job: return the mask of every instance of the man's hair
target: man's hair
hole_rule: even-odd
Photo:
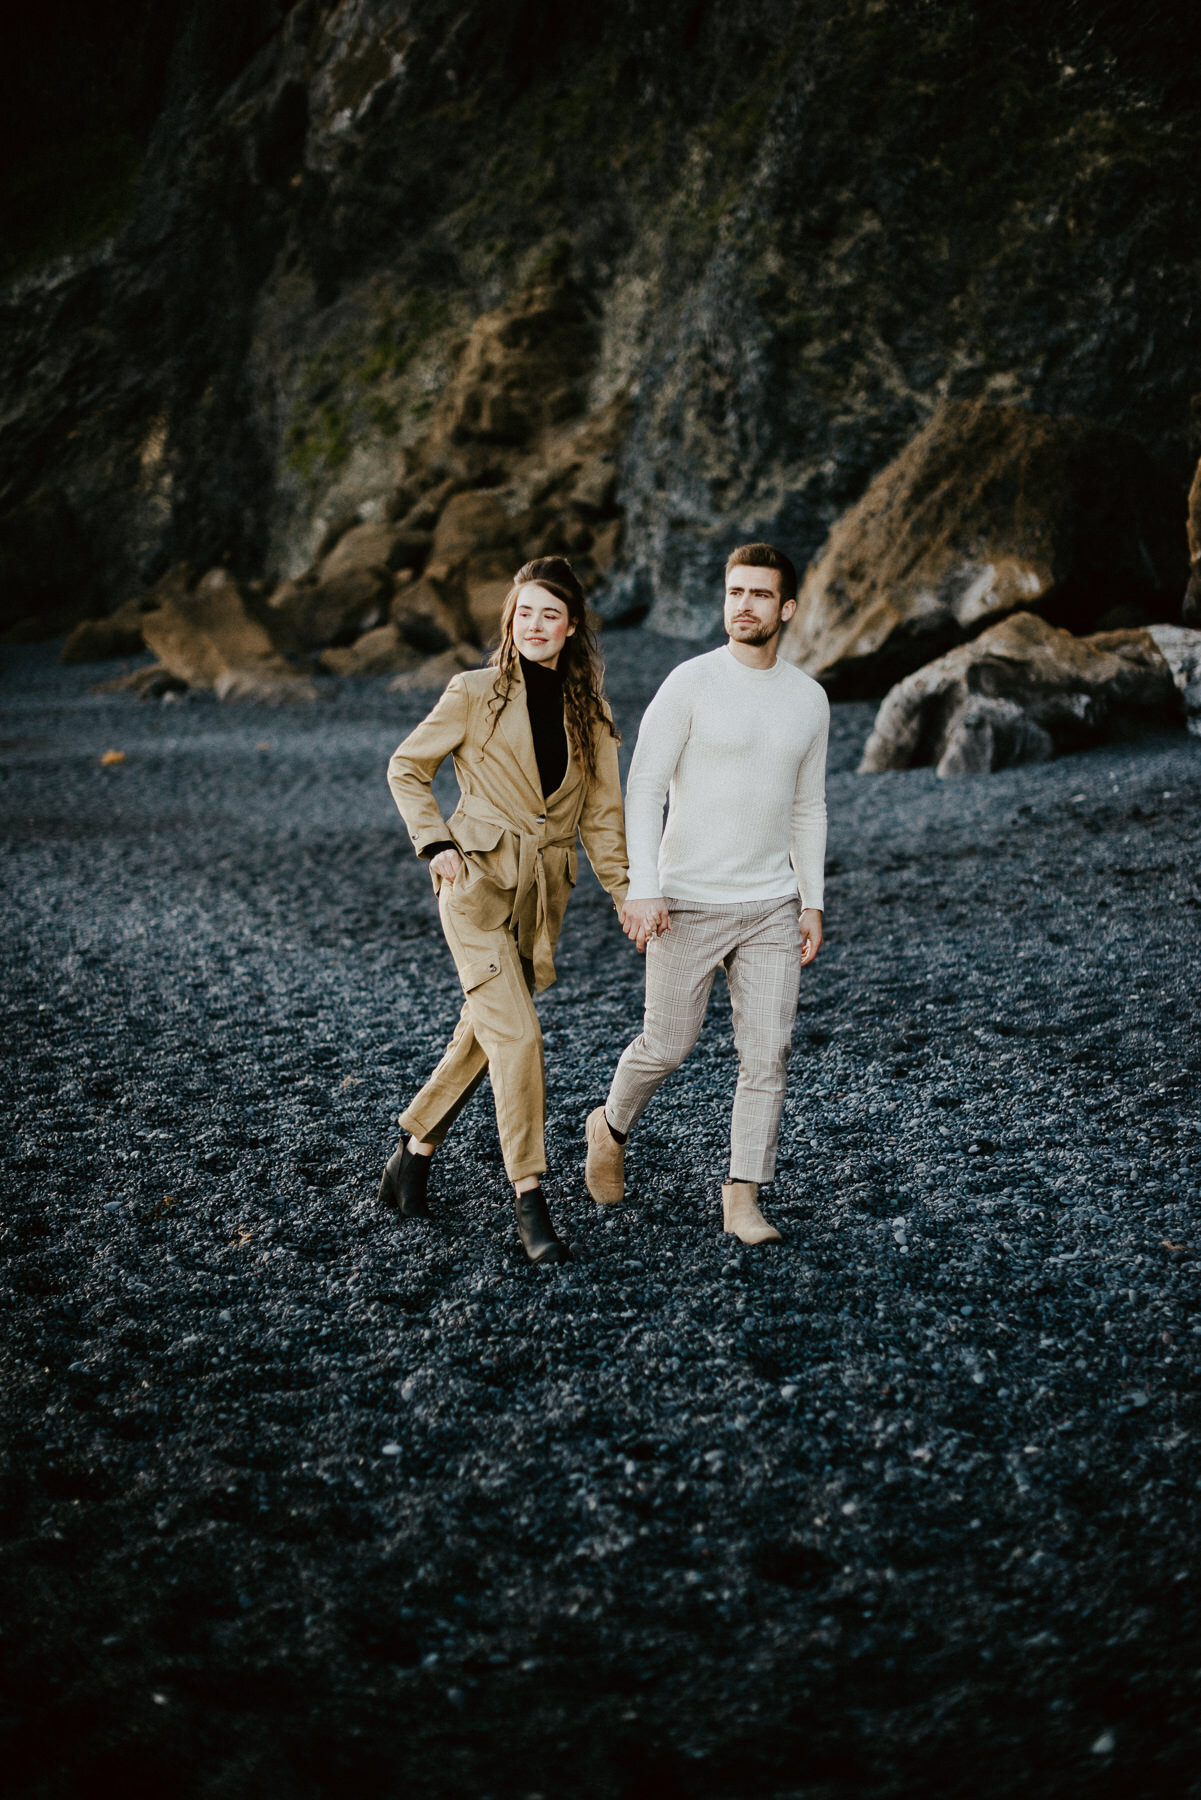
[[[725,566],[725,574],[728,578],[731,569],[737,566],[774,569],[780,573],[781,601],[796,598],[798,587],[796,569],[791,560],[783,553],[769,544],[758,542],[740,546],[730,553]]]

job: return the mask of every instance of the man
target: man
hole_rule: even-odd
[[[724,610],[726,645],[681,664],[668,676],[644,714],[627,784],[626,823],[631,886],[620,916],[624,931],[647,956],[644,1031],[624,1050],[606,1102],[587,1119],[587,1186],[595,1201],[612,1205],[624,1198],[624,1150],[629,1133],[663,1079],[684,1061],[698,1037],[716,969],[724,966],[729,984],[739,1071],[732,1116],[729,1178],[722,1188],[724,1230],[751,1244],[782,1240],[760,1211],[757,1192],[773,1175],[801,967],[813,962],[821,946],[826,815],[824,788],[830,706],[818,683],[777,656],[780,631],[796,609],[796,574],[790,559],[769,545],[755,542],[736,549],[727,561]]]

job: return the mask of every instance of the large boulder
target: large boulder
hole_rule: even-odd
[[[1189,561],[1189,575],[1182,606],[1182,620],[1188,626],[1201,626],[1201,461],[1193,477],[1188,499],[1187,534]]]
[[[145,647],[142,625],[143,615],[166,606],[190,593],[195,583],[195,571],[186,563],[179,563],[168,569],[149,590],[126,601],[107,617],[82,621],[68,636],[60,654],[63,664],[77,664],[139,654]]]
[[[236,701],[269,706],[311,701],[319,697],[316,684],[285,664],[268,659],[261,662],[224,671],[213,684],[215,694],[221,701]]]
[[[138,598],[126,602],[107,618],[83,620],[69,634],[60,653],[60,661],[67,666],[136,655],[144,648],[142,628],[143,608]]]
[[[883,700],[862,757],[860,773],[874,773],[933,763],[939,776],[981,773],[1018,763],[1046,760],[1058,751],[1085,747],[1121,730],[1179,718],[1189,674],[1201,672],[1201,633],[1165,627],[1107,632],[1081,638],[1050,625],[1036,615],[1019,612],[904,679]],[[1171,663],[1156,640],[1161,633],[1174,634]]]
[[[321,666],[329,672],[342,677],[369,676],[395,673],[415,667],[421,659],[420,653],[407,644],[394,624],[390,622],[366,632],[352,645],[323,651],[319,659]]]
[[[1073,417],[1055,419],[1017,409],[963,401],[945,404],[838,523],[804,580],[795,617],[785,633],[782,652],[839,697],[875,697],[920,666],[1015,610],[1036,610],[1052,624],[1082,634],[1103,626],[1177,619],[1187,572],[1181,500],[1174,483],[1131,436]]]
[[[169,695],[175,697],[188,691],[188,684],[159,663],[143,666],[92,686],[90,692],[97,695],[114,694],[132,694],[142,699],[163,699]]]
[[[479,557],[470,562],[464,574],[467,610],[471,621],[473,637],[482,645],[490,646],[499,641],[501,620],[505,601],[512,585],[511,573],[504,573],[495,561]]]
[[[397,675],[388,685],[389,693],[421,693],[443,689],[452,677],[463,670],[479,666],[480,658],[479,651],[472,645],[458,644],[438,655],[424,659],[411,670]]]
[[[193,592],[172,595],[162,606],[143,615],[142,628],[146,646],[158,657],[163,669],[191,687],[213,689],[223,698],[252,698],[256,700],[308,697],[315,691],[279,652],[264,624],[251,613],[235,580],[226,569],[214,569],[203,577]]]
[[[508,561],[513,551],[513,523],[495,494],[482,490],[459,492],[449,499],[436,525],[429,557],[428,572],[443,580],[464,569],[470,559],[486,552],[504,552]]]
[[[516,539],[517,524],[493,491],[468,489],[451,493],[437,521],[424,575],[414,590],[400,590],[396,607],[412,618],[413,602],[408,593],[424,595],[423,612],[435,616],[428,596],[437,596],[439,624],[449,630],[449,640],[467,640],[486,645],[495,640],[500,610],[513,570],[521,558]]]
[[[366,631],[380,625],[386,617],[393,590],[393,578],[384,566],[345,564],[330,571],[333,556],[323,565],[320,579],[285,581],[269,598],[265,617],[272,639],[281,649],[303,652],[324,647],[351,644]]]
[[[1157,624],[1148,628],[1150,635],[1172,674],[1183,709],[1188,730],[1194,735],[1201,736],[1201,629],[1174,626],[1169,624]]]
[[[462,616],[446,600],[439,584],[429,576],[399,587],[391,603],[391,619],[405,642],[416,651],[427,654],[437,654],[449,648],[462,637]]]
[[[318,578],[324,584],[348,571],[376,567],[392,570],[420,568],[430,550],[431,536],[429,532],[409,529],[389,522],[360,523],[343,533],[326,556],[319,561]]]
[[[430,535],[450,497],[470,485],[466,478],[441,475],[431,477],[428,471],[421,471],[420,453],[417,458],[418,470],[412,481],[402,481],[395,491],[388,509],[390,517],[395,517],[404,531]],[[433,485],[425,485],[432,478]]]

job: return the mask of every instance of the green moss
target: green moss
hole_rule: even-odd
[[[365,405],[366,416],[373,427],[382,435],[386,437],[395,436],[399,430],[400,420],[396,407],[380,395],[374,394],[367,397]]]
[[[400,377],[429,340],[450,322],[450,310],[445,298],[416,286],[405,294],[398,305],[387,307],[376,319],[370,331],[368,348],[351,376],[360,386],[366,388],[383,379]]]
[[[331,472],[348,462],[353,447],[351,422],[346,409],[327,403],[320,406],[304,420],[294,417],[288,431],[286,456],[289,467],[309,481],[322,472]]]
[[[379,389],[403,376],[421,350],[452,321],[447,298],[416,286],[397,301],[381,298],[369,317],[335,336],[304,364],[286,435],[285,455],[289,468],[309,482],[341,468],[350,457],[356,438],[370,430],[390,438],[398,433],[402,418],[393,399]]]

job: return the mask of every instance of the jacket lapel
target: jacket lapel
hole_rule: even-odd
[[[501,738],[520,772],[525,787],[529,790],[527,804],[536,816],[545,811],[529,719],[524,681],[519,662],[513,672],[513,684],[509,700],[501,714],[496,729],[496,735]]]
[[[575,795],[576,790],[581,784],[582,778],[575,753],[572,747],[570,735],[567,739],[568,763],[562,784],[552,795],[547,797],[549,803],[553,800],[556,810]]]

